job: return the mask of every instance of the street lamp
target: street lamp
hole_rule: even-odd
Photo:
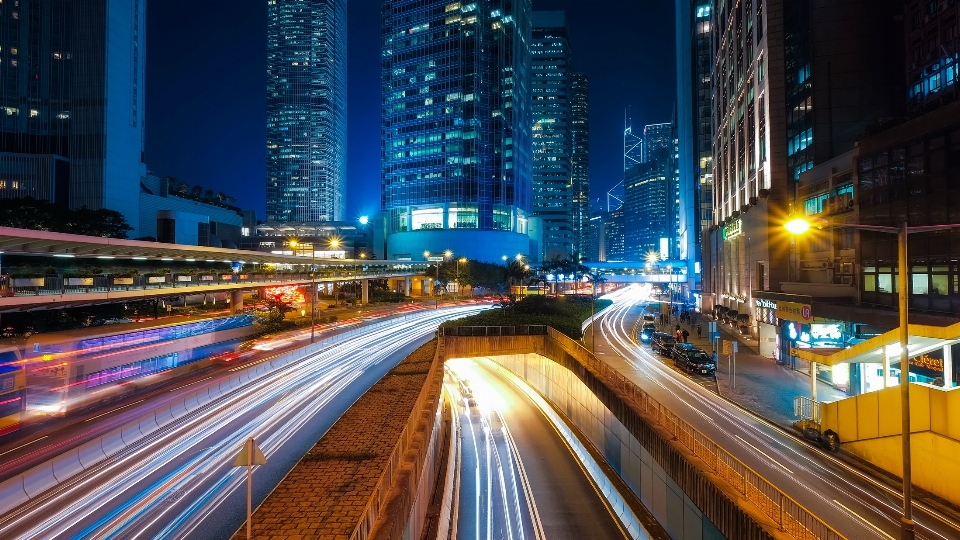
[[[457,302],[459,305],[459,300],[461,295],[460,290],[461,285],[459,279],[459,272],[460,264],[468,262],[466,257],[462,257],[457,259],[457,268],[456,272],[457,288]]]
[[[315,329],[316,301],[317,291],[315,279],[315,256],[316,252],[314,244],[311,242],[311,269],[310,267],[311,284],[311,344],[314,343],[315,337]],[[294,255],[296,255],[296,248],[302,245],[301,243],[296,240],[291,240],[287,243],[294,249]]]
[[[433,291],[435,298],[436,303],[435,305],[435,309],[439,309],[439,295],[437,292],[437,284],[439,281],[439,265],[441,261],[436,261],[436,278],[433,285]],[[444,257],[448,257],[453,254],[449,249],[443,253]],[[425,259],[429,259],[430,255],[430,251],[424,251],[424,255]]]
[[[900,363],[901,411],[902,423],[903,513],[901,519],[901,540],[912,540],[915,535],[915,524],[912,518],[912,476],[911,431],[909,396],[908,310],[908,305],[910,281],[908,277],[908,234],[948,230],[960,228],[960,224],[909,227],[905,220],[899,227],[842,223],[832,224],[822,219],[818,219],[815,224],[818,229],[843,227],[892,234],[896,234],[898,241],[898,265],[899,287],[898,292]],[[802,218],[795,218],[785,223],[784,228],[793,235],[801,235],[809,231],[812,223]],[[816,384],[815,369],[811,370],[812,384]]]

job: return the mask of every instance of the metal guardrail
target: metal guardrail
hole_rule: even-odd
[[[752,503],[778,526],[779,530],[798,540],[847,540],[841,534],[722,447],[664,406],[618,371],[610,367],[592,354],[580,343],[547,326],[546,335],[556,341],[579,362],[599,376],[601,380],[633,401],[642,413],[666,430],[669,435],[700,459],[707,469],[724,479],[736,492]],[[504,331],[504,327],[459,327],[444,329],[444,336],[476,337],[510,335],[544,335],[524,333],[521,326],[512,331]],[[448,334],[447,330],[458,330]]]
[[[752,503],[777,524],[780,530],[799,540],[846,540],[845,537],[759,474],[673,412],[666,408],[615,369],[611,368],[594,356],[579,343],[549,327],[549,336],[559,342],[579,360],[606,380],[615,382],[617,389],[631,398],[640,407],[641,411],[651,417],[681,444],[699,458],[710,470],[726,480],[739,494]]]
[[[302,273],[262,274],[246,273],[220,272],[185,274],[168,273],[162,274],[148,274],[133,276],[107,274],[83,277],[71,277],[61,274],[54,274],[29,278],[6,275],[0,277],[0,298],[9,297],[114,292],[137,290],[178,289],[217,285],[242,284],[270,284],[311,281],[310,274]],[[378,270],[362,272],[339,272],[331,270],[318,272],[314,277],[317,282],[397,276],[398,271]]]
[[[413,409],[388,460],[373,492],[362,512],[357,525],[350,537],[350,540],[365,540],[369,538],[378,518],[386,503],[396,476],[400,469],[403,458],[409,447],[430,395],[435,380],[442,386],[443,355],[442,340],[438,340],[434,358],[428,372],[425,385],[421,390]],[[422,463],[418,463],[418,472],[422,467]]]
[[[544,325],[522,325],[518,326],[473,326],[445,327],[440,329],[442,336],[480,337],[513,336],[548,335],[548,327]]]
[[[816,424],[820,424],[822,419],[821,402],[811,400],[813,399],[803,396],[797,396],[794,400],[794,416],[799,418],[802,420],[810,420]]]

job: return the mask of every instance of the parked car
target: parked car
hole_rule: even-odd
[[[679,354],[688,350],[694,349],[697,347],[691,343],[685,342],[675,342],[671,350],[670,355],[675,361]]]
[[[647,322],[651,323],[655,323],[656,322],[656,318],[654,314],[646,313],[644,314],[643,315],[643,320],[646,324]]]
[[[652,338],[653,334],[656,333],[656,325],[651,322],[644,322],[640,331],[638,335],[639,339],[644,342],[649,342]]]
[[[708,354],[699,348],[693,347],[693,348],[678,350],[674,357],[674,362],[676,366],[689,372],[706,375],[710,375],[716,372],[716,365]]]
[[[655,332],[652,336],[650,341],[652,350],[662,355],[670,355],[672,349],[675,343],[675,339],[671,334],[660,332]]]

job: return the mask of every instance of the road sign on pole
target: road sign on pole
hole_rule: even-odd
[[[267,465],[267,459],[257,445],[252,437],[245,442],[244,446],[234,461],[233,466],[238,467],[247,466],[247,539],[252,539],[252,469],[253,465]]]
[[[732,348],[731,341],[727,340],[722,340],[722,354],[731,354],[732,350]]]

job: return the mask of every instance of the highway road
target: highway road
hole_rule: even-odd
[[[823,450],[785,432],[780,428],[738,407],[704,388],[695,380],[670,368],[654,357],[648,346],[634,343],[629,334],[649,299],[645,288],[635,285],[611,295],[615,302],[602,318],[596,342],[596,352],[599,358],[637,384],[659,402],[779,487],[784,492],[851,540],[868,539],[891,540],[898,538],[902,505],[899,485],[892,488],[845,464]],[[918,539],[943,540],[960,538],[960,525],[919,502],[914,508]]]
[[[421,312],[383,328],[370,331],[293,362],[229,392],[155,432],[106,461],[0,517],[0,538],[229,538],[243,523],[245,507],[245,469],[231,466],[245,439],[253,436],[270,462],[254,471],[256,505],[351,403],[411,350],[431,337],[438,323],[449,318],[474,313],[484,308],[470,306]],[[182,386],[175,391],[191,390]]]
[[[461,461],[457,540],[537,540],[624,539],[628,537],[560,435],[535,405],[515,387],[484,367],[467,358],[447,361],[448,368],[464,385],[452,384],[451,394],[463,396],[460,418],[461,432]]]

